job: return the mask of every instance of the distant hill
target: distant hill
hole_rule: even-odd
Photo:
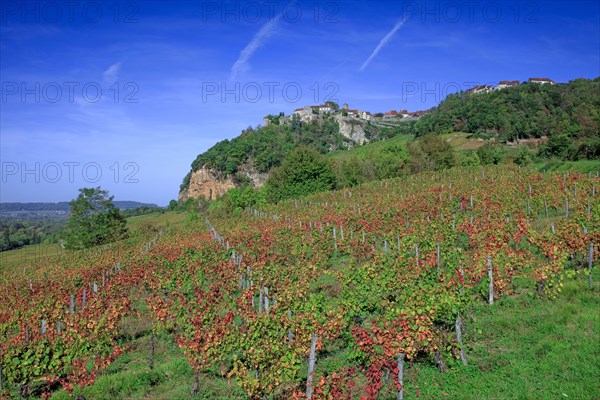
[[[415,124],[416,135],[431,133],[441,134],[458,133],[480,134],[483,138],[495,138],[497,142],[514,143],[520,140],[542,138],[550,142],[543,150],[544,156],[570,160],[585,159],[595,159],[600,157],[600,77],[592,80],[577,79],[564,84],[544,84],[527,82],[498,90],[491,90],[486,93],[463,92],[449,95],[436,107],[432,109]]]
[[[69,202],[46,203],[44,202],[24,203],[18,202],[7,202],[5,203],[0,203],[0,218],[15,218],[26,219],[49,218],[66,218],[70,209]],[[159,208],[154,204],[144,203],[133,201],[113,201],[115,206],[122,210],[128,210],[143,207],[148,207]]]

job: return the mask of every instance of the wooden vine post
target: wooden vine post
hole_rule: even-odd
[[[400,386],[399,390],[397,392],[397,400],[403,400],[403,391],[404,387],[403,382],[404,367],[404,363],[405,353],[399,353],[397,362],[398,370],[398,382]]]
[[[149,369],[153,370],[154,366],[155,344],[155,338],[154,329],[151,329],[150,348],[150,352],[148,361]]]
[[[287,339],[288,339],[288,343],[291,343],[293,340],[294,334],[293,336],[293,332],[291,328],[292,327],[288,328]],[[287,312],[289,318],[291,321],[292,315],[292,314],[291,310],[288,309]]]
[[[487,263],[489,282],[489,303],[491,306],[494,302],[493,285],[493,275],[491,257],[489,254],[487,257]]]
[[[437,270],[436,272],[439,276],[440,262],[440,244],[438,241],[436,249],[436,254]]]
[[[418,245],[415,245],[415,252],[416,264],[418,267],[419,263],[419,249]]]
[[[308,368],[307,380],[306,389],[306,395],[308,399],[312,399],[312,395],[313,387],[312,389],[314,371],[316,360],[316,345],[318,337],[317,333],[313,333],[311,339],[311,343],[309,359]]]
[[[194,370],[194,383],[191,393],[192,391],[192,395],[194,395],[198,394],[200,386],[199,377],[199,370]]]
[[[593,257],[594,249],[593,242],[590,242],[589,255],[588,261],[589,275],[589,288],[592,289],[593,285],[592,271]]]
[[[336,229],[334,226],[333,231],[334,247],[335,251],[339,250],[338,249],[337,244]]]
[[[461,360],[464,365],[467,365],[467,360],[465,352],[463,347],[462,334],[462,321],[460,315],[458,313],[455,325],[457,340],[460,346],[460,356]]]

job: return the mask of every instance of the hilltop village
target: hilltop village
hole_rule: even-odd
[[[269,115],[263,118],[263,125],[267,126],[272,123],[282,125],[289,123],[296,118],[303,122],[315,121],[319,119],[323,116],[332,116],[337,120],[348,117],[366,121],[380,122],[389,121],[401,121],[406,122],[418,119],[431,110],[420,110],[411,112],[405,109],[399,110],[392,110],[385,112],[372,113],[368,111],[357,109],[350,109],[348,103],[344,103],[340,109],[338,104],[332,101],[328,101],[320,105],[308,105],[304,107],[295,109],[289,116],[282,112],[277,116]],[[474,86],[464,92],[467,95],[491,92],[521,85],[527,83],[556,85],[555,81],[549,78],[529,78],[527,81],[521,82],[517,80],[500,80],[496,86],[486,84]]]

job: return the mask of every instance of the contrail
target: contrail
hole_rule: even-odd
[[[394,26],[392,30],[380,41],[378,45],[371,54],[365,62],[361,65],[360,71],[363,71],[373,59],[377,56],[379,52],[387,43],[399,29],[403,26],[406,21],[407,17],[402,17]]]
[[[237,76],[239,72],[247,68],[247,63],[249,59],[258,48],[263,45],[266,39],[270,36],[281,16],[281,14],[268,22],[256,33],[252,39],[241,52],[239,57],[232,67],[230,73],[229,80],[234,80]]]

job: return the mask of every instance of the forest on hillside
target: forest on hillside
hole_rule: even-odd
[[[60,235],[67,220],[59,219],[47,218],[36,220],[0,220],[0,251],[12,250],[26,245],[46,243],[54,243],[58,242]]]
[[[469,94],[465,92],[450,95],[429,113],[423,116],[414,127],[418,136],[428,133],[444,134],[456,132],[464,132],[482,135],[483,138],[496,137],[499,142],[513,142],[523,139],[548,137],[549,141],[541,150],[541,155],[571,160],[584,159],[592,159],[600,157],[600,77],[593,80],[577,79],[565,84],[556,85],[529,83],[485,93]]]
[[[250,127],[243,131],[241,135],[231,140],[222,140],[200,155],[193,161],[191,171],[184,179],[181,188],[188,187],[191,173],[203,166],[217,170],[227,175],[235,175],[239,167],[251,158],[253,165],[259,172],[266,172],[280,164],[286,154],[298,146],[309,146],[324,154],[330,151],[344,147],[344,142],[348,140],[339,134],[339,124],[332,119],[325,118],[320,122],[314,121],[307,123],[295,118],[289,124],[283,125],[271,124],[267,126],[254,128]]]

